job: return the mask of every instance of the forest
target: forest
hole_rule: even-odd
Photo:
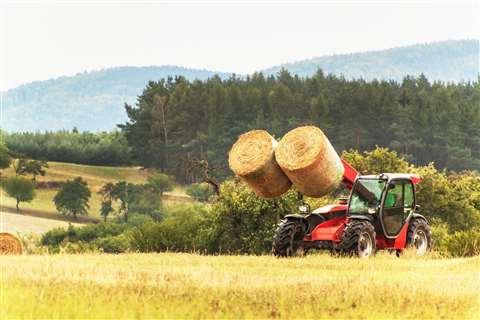
[[[480,170],[480,82],[462,82],[457,84],[438,82],[430,83],[425,76],[405,77],[402,82],[353,80],[325,74],[320,70],[313,76],[303,78],[282,70],[275,76],[264,76],[261,72],[245,78],[233,77],[226,79],[215,77],[205,80],[190,81],[183,77],[170,78],[149,82],[135,105],[124,104],[129,121],[118,125],[122,132],[108,133],[83,133],[65,131],[58,133],[4,133],[7,148],[33,158],[91,164],[107,164],[111,165],[134,164],[157,169],[174,176],[179,183],[198,182],[202,177],[192,169],[192,163],[207,159],[211,174],[221,180],[231,175],[227,165],[227,153],[239,134],[254,128],[267,130],[278,139],[291,129],[300,125],[311,124],[321,127],[338,152],[351,149],[362,151],[371,150],[378,146],[393,149],[414,165],[426,165],[432,161],[437,168],[455,171]]]
[[[480,87],[478,82],[470,83],[448,84],[438,82],[430,83],[425,76],[407,77],[400,83],[392,81],[378,81],[350,80],[330,75],[326,76],[319,70],[313,77],[301,78],[283,70],[276,76],[265,77],[262,73],[243,79],[232,77],[226,80],[215,77],[205,81],[189,81],[182,77],[149,83],[135,105],[125,105],[129,121],[119,126],[124,133],[131,149],[132,160],[146,167],[153,167],[175,176],[179,182],[195,182],[188,165],[194,159],[207,160],[213,173],[222,178],[231,175],[226,163],[229,149],[240,133],[254,128],[265,129],[279,139],[288,131],[300,125],[311,124],[321,128],[339,152],[353,148],[360,151],[373,149],[377,146],[391,148],[416,165],[425,165],[433,161],[437,168],[455,171],[480,169]]]

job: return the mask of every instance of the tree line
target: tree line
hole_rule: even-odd
[[[19,133],[2,133],[2,138],[7,148],[20,156],[35,159],[93,165],[118,166],[131,164],[130,157],[130,149],[126,140],[121,132],[102,132],[98,133],[84,132],[80,132],[75,128],[72,130],[66,130],[54,132],[34,133],[27,132]]]
[[[72,131],[3,134],[7,147],[30,158],[100,165],[124,165],[135,164],[150,168],[155,168],[175,177],[177,182],[190,183],[204,180],[204,174],[194,165],[206,160],[211,175],[221,180],[232,175],[227,165],[227,152],[238,136],[251,129],[265,129],[278,138],[297,126],[311,124],[322,128],[338,152],[353,148],[360,151],[373,150],[377,145],[395,150],[416,166],[434,162],[436,168],[457,171],[467,169],[480,170],[480,82],[445,83],[439,82],[430,83],[425,76],[405,77],[402,82],[353,80],[325,74],[320,70],[312,77],[301,78],[283,70],[275,76],[264,76],[260,72],[244,78],[233,76],[227,79],[216,77],[205,80],[190,81],[183,77],[170,78],[149,82],[135,105],[124,104],[129,121],[119,125],[121,132],[103,133],[92,133]]]
[[[205,81],[189,81],[182,77],[171,78],[149,83],[135,105],[124,105],[130,121],[120,126],[131,148],[132,159],[143,166],[157,168],[176,177],[178,181],[190,183],[199,179],[187,166],[192,159],[207,160],[218,176],[223,178],[232,174],[227,167],[227,152],[240,133],[254,128],[267,130],[278,138],[297,126],[308,124],[316,125],[322,129],[339,152],[353,148],[361,151],[374,149],[376,145],[390,148],[398,152],[415,165],[424,165],[434,161],[436,167],[457,171],[480,168],[480,82],[454,84],[438,82],[430,83],[425,76],[403,78],[403,82],[350,80],[331,75],[325,76],[320,69],[313,77],[301,78],[283,70],[276,76],[266,77],[260,73],[244,78],[232,77],[225,80],[215,77]]]

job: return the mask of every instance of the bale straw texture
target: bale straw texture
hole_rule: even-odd
[[[20,240],[11,234],[7,233],[0,233],[0,255],[13,254],[22,254],[22,246]]]
[[[344,169],[343,165],[338,155],[323,132],[319,128],[312,126],[303,126],[290,131],[282,138],[275,152],[277,162],[284,172],[298,189],[304,194],[311,197],[321,197],[331,192],[339,185],[342,180]]]
[[[280,196],[289,190],[291,186],[291,182],[288,178],[282,171],[275,160],[274,151],[278,143],[269,133],[263,130],[253,130],[241,135],[232,147],[229,154],[229,165],[232,171],[251,187],[258,196],[265,198],[274,198]]]

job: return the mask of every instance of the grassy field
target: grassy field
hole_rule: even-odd
[[[144,183],[148,176],[148,172],[137,167],[118,167],[96,166],[82,165],[67,163],[53,162],[49,162],[49,168],[46,169],[47,173],[44,177],[37,177],[38,182],[51,181],[64,181],[73,179],[79,176],[86,180],[92,192],[92,196],[89,203],[90,206],[89,215],[99,217],[101,202],[101,196],[97,193],[103,185],[109,182],[116,182],[120,180],[124,180],[134,183]],[[58,190],[54,189],[38,189],[36,197],[32,202],[26,203],[21,203],[21,208],[51,212],[57,212],[52,200]],[[11,207],[15,207],[15,200],[5,195],[1,189],[1,205]],[[178,186],[169,194],[175,196],[185,196],[184,188]],[[1,173],[5,176],[10,176],[14,174],[13,168],[9,168]],[[173,201],[166,199],[167,204]]]
[[[160,254],[16,256],[3,257],[1,261],[1,318],[206,318],[419,318],[479,318],[479,268],[480,258],[444,259],[404,257],[400,258],[386,254],[367,260],[336,258],[325,255],[316,255],[292,259],[279,259],[269,256],[202,256],[190,254]]]

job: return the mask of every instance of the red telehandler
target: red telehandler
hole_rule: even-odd
[[[307,204],[300,205],[299,210],[304,214],[288,214],[279,224],[273,242],[273,253],[277,256],[285,257],[301,255],[310,249],[327,249],[336,254],[364,257],[368,257],[381,249],[396,251],[398,257],[407,246],[413,248],[418,255],[423,255],[431,248],[432,244],[430,228],[426,218],[418,213],[420,207],[416,204],[415,185],[421,182],[421,178],[413,174],[385,173],[378,175],[361,175],[349,164],[342,159],[344,168],[343,183],[351,191],[348,200],[337,204],[324,206],[311,212]],[[299,194],[299,200],[303,200],[303,195]]]

